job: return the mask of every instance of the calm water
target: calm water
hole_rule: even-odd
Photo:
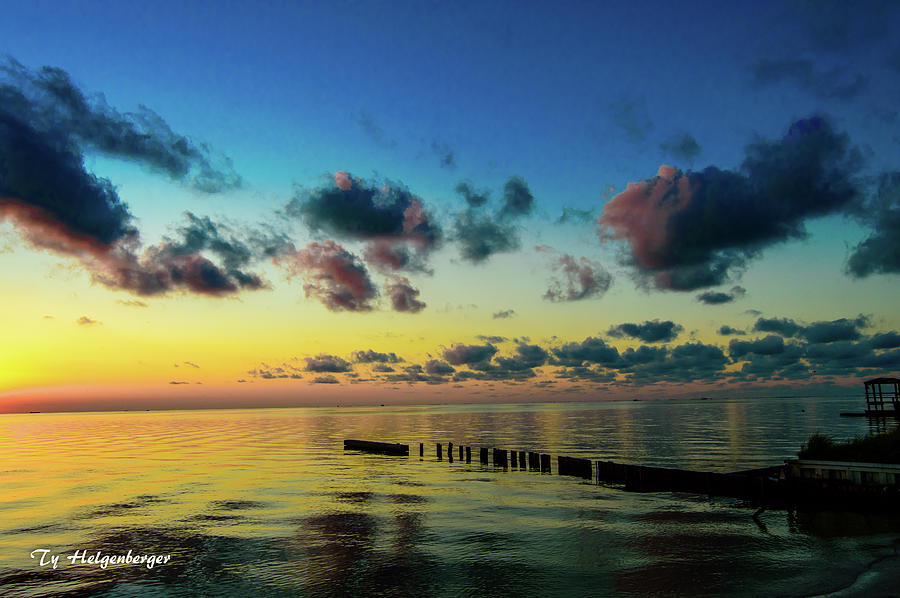
[[[666,493],[635,494],[563,477],[434,459],[434,442],[521,449],[645,464],[728,471],[775,464],[795,455],[801,441],[817,430],[843,439],[870,431],[866,419],[837,417],[840,410],[859,409],[858,400],[815,399],[636,403],[513,405],[2,415],[0,424],[0,594],[19,596],[233,596],[596,596],[615,595],[738,596],[879,595],[900,586],[900,519],[872,515],[764,513],[758,525],[740,502]],[[342,451],[345,437],[427,444],[425,458],[376,456]],[[66,558],[77,552],[170,556],[164,565],[112,564],[106,568]],[[40,566],[38,548],[60,557],[57,568]]]

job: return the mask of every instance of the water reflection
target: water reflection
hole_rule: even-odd
[[[723,471],[770,465],[792,455],[811,432],[823,431],[842,439],[867,432],[866,419],[837,417],[853,403],[833,400],[748,402],[721,401],[579,405],[482,406],[0,416],[0,585],[13,595],[325,595],[583,595],[708,594],[761,595],[825,592],[849,583],[872,562],[890,552],[900,532],[897,520],[880,516],[766,512],[757,525],[739,502],[676,494],[630,494],[552,475],[480,466],[476,450],[481,446]],[[65,565],[56,570],[38,567],[29,552],[42,546],[64,555],[77,549],[114,554],[134,552],[172,555],[170,563],[160,567]],[[342,439],[354,437],[432,446],[424,459],[361,454],[341,451]],[[435,461],[434,442],[474,447],[474,463]]]

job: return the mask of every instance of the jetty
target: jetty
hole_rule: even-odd
[[[678,492],[740,499],[759,512],[766,509],[829,508],[856,510],[895,510],[900,501],[900,465],[829,462],[795,459],[775,466],[732,472],[714,472],[621,463],[560,455],[556,460],[556,474],[580,478],[586,482],[616,487],[632,492]],[[478,447],[479,464],[509,472],[514,471],[553,474],[551,454],[494,447]],[[393,443],[345,439],[343,449],[400,456],[409,456],[409,445]],[[453,463],[453,443],[447,443],[445,452],[443,443],[435,443],[435,460]],[[471,464],[472,447],[458,445],[460,463]],[[424,461],[424,443],[419,443],[419,459]]]

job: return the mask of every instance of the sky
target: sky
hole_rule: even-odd
[[[236,2],[9,2],[0,30],[0,269],[1,273],[0,412],[68,410],[631,399],[640,398],[861,394],[861,379],[900,373],[900,122],[896,98],[900,97],[900,3],[796,0],[783,2],[389,2],[272,3]]]

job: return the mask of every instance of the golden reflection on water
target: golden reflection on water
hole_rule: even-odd
[[[662,494],[639,495],[513,468],[504,471],[478,464],[477,447],[493,446],[630,462],[724,471],[778,463],[811,432],[829,427],[845,438],[862,432],[865,422],[836,418],[845,403],[821,403],[808,410],[797,402],[748,403],[705,401],[701,402],[574,405],[483,406],[0,415],[0,578],[24,596],[75,590],[153,592],[162,588],[241,595],[264,588],[268,594],[366,595],[377,589],[394,595],[533,594],[558,588],[560,574],[574,593],[646,593],[668,587],[689,595],[688,574],[705,577],[708,588],[727,588],[736,575],[749,590],[809,583],[802,566],[824,563],[837,549],[833,540],[816,540],[780,515],[762,532],[736,504]],[[113,553],[131,550],[173,555],[172,563],[152,572],[118,565],[105,570],[80,564],[52,572],[38,567],[28,554],[42,546],[66,555],[79,548]],[[846,557],[834,576],[851,576],[889,540],[873,531],[868,545],[840,542]],[[343,452],[345,437],[411,443],[410,458]],[[434,462],[434,442],[473,446],[473,464]],[[753,563],[754,572],[735,573],[733,562]],[[802,567],[792,572],[779,565],[787,560]],[[418,442],[426,443],[425,459],[418,459]]]

